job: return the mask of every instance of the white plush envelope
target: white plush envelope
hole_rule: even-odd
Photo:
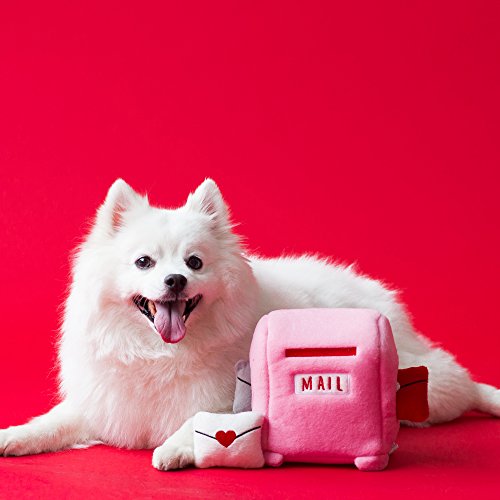
[[[217,466],[247,468],[258,468],[264,466],[264,459],[261,444],[261,431],[263,416],[254,412],[246,412],[235,414],[217,414],[205,412],[198,412],[194,418],[194,444],[195,466],[204,468]]]

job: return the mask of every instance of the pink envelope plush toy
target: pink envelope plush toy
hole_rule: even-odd
[[[386,467],[399,429],[399,422],[396,415],[396,401],[398,358],[389,322],[385,317],[376,311],[364,309],[304,309],[274,311],[260,319],[255,331],[250,353],[252,400],[252,410],[265,416],[262,431],[262,445],[267,465],[279,465],[284,461],[326,463],[354,463],[361,470],[380,470]]]

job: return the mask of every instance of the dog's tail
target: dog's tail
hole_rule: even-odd
[[[474,409],[493,415],[500,418],[500,390],[493,386],[487,384],[481,383],[476,383],[477,393],[478,395]]]

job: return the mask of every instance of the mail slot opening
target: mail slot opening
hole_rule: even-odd
[[[348,347],[340,347],[318,348],[289,348],[285,349],[285,357],[322,357],[345,356],[356,356],[356,346],[350,346]]]

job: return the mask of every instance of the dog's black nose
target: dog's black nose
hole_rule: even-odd
[[[185,287],[187,283],[187,278],[180,274],[171,274],[165,277],[164,281],[169,290],[177,294],[182,291]]]

